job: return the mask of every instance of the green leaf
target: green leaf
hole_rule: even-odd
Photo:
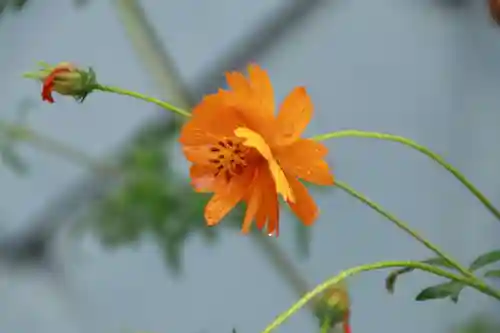
[[[470,271],[475,271],[483,267],[496,262],[500,260],[500,249],[498,249],[486,253],[481,255],[474,260],[469,267]]]
[[[396,282],[399,276],[414,271],[414,268],[404,267],[405,268],[398,269],[391,272],[388,276],[385,281],[385,286],[386,290],[390,293],[394,293],[395,287]],[[437,258],[432,258],[420,261],[422,263],[453,269],[453,267],[447,261],[440,257],[435,257]]]
[[[454,303],[458,302],[458,296],[461,290],[464,288],[464,284],[456,281],[447,282],[443,283],[423,289],[415,298],[418,301],[423,301],[437,299],[442,299],[450,297]]]
[[[483,275],[486,277],[500,278],[500,270],[492,270],[487,272]]]

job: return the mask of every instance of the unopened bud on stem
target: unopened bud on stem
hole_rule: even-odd
[[[326,327],[332,328],[341,323],[344,333],[351,333],[350,320],[350,300],[346,288],[342,283],[331,287],[325,291],[316,303],[316,309],[315,313],[319,321],[320,327]]]
[[[55,66],[43,63],[40,64],[42,68],[36,72],[25,73],[23,77],[35,79],[42,83],[42,93],[41,91],[42,100],[50,103],[54,103],[54,99],[51,93],[56,92],[62,95],[71,96],[75,98],[78,102],[82,102],[86,97],[94,88],[97,83],[94,71],[90,68],[86,70],[81,69],[70,63],[66,62],[62,62]]]

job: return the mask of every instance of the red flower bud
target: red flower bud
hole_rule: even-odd
[[[344,318],[342,324],[343,325],[343,329],[344,333],[352,333],[350,325],[350,310],[349,310],[345,312]]]
[[[319,299],[316,304],[316,309],[315,313],[319,320],[321,326],[326,323],[329,327],[333,327],[341,323],[344,333],[351,333],[350,320],[350,300],[345,285],[341,283],[326,290]]]
[[[92,90],[96,83],[95,73],[90,69],[87,71],[83,70],[68,62],[64,62],[55,66],[51,66],[47,64],[42,64],[43,68],[39,71],[35,73],[27,73],[23,76],[36,79],[42,82],[42,93],[41,91],[42,100],[50,103],[54,103],[53,92],[56,92],[62,95],[73,96],[77,101],[82,102],[85,98]]]

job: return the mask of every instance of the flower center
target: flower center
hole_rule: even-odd
[[[249,149],[241,144],[241,143],[231,139],[226,138],[217,142],[215,146],[210,147],[210,151],[214,156],[208,161],[216,166],[216,170],[214,176],[216,177],[222,174],[228,182],[236,175],[241,175],[247,165],[247,161],[245,159]]]

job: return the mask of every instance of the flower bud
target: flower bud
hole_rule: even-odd
[[[51,66],[47,64],[41,63],[42,69],[34,73],[27,73],[23,76],[26,77],[36,79],[42,82],[42,93],[41,91],[42,100],[50,103],[54,103],[52,93],[56,92],[62,95],[70,96],[74,97],[77,101],[82,102],[88,94],[92,91],[96,84],[96,79],[95,74],[91,68],[85,71],[68,62],[62,62],[55,66]]]
[[[346,287],[342,284],[338,284],[331,287],[324,292],[317,302],[315,312],[316,316],[319,320],[321,328],[325,325],[332,328],[341,323],[344,333],[351,333],[350,322],[350,302]]]

